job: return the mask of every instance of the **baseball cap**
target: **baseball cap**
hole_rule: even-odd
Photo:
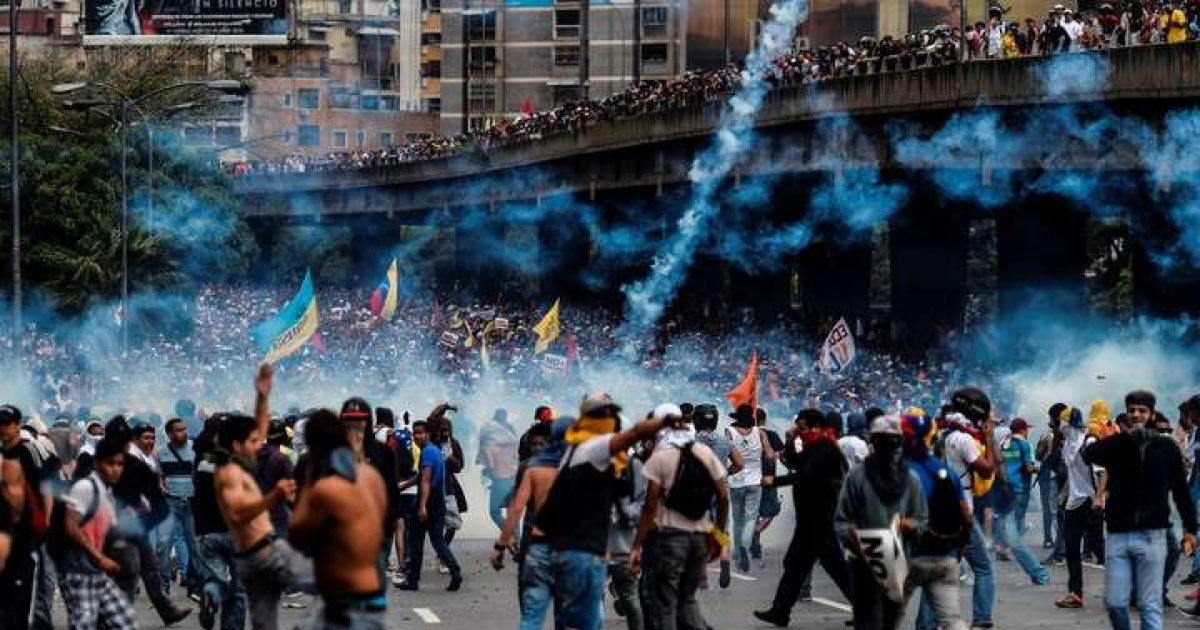
[[[872,436],[877,434],[902,436],[903,432],[900,420],[897,416],[887,415],[876,418],[871,422],[870,433]]]
[[[1028,429],[1028,424],[1026,420],[1019,417],[1011,421],[1010,428],[1013,433],[1024,431]]]
[[[340,417],[345,420],[369,420],[372,416],[372,411],[370,406],[363,398],[355,397],[346,400],[341,409]]]

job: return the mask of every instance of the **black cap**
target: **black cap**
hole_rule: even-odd
[[[975,424],[980,424],[986,421],[991,411],[991,402],[987,395],[980,389],[973,387],[968,387],[959,390],[952,395],[951,404],[954,411],[960,413]]]

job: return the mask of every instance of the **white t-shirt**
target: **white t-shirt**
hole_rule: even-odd
[[[672,489],[681,455],[681,449],[673,447],[669,447],[655,452],[647,462],[643,470],[646,478],[662,486],[662,493],[655,520],[659,528],[671,528],[688,532],[706,532],[712,527],[707,512],[698,520],[692,520],[666,506],[666,498]],[[726,474],[724,467],[711,450],[703,444],[695,443],[692,447],[692,453],[706,468],[714,481],[719,483],[724,481]]]
[[[1068,486],[1066,509],[1076,509],[1096,494],[1096,473],[1102,469],[1088,465],[1081,456],[1082,450],[1087,446],[1096,441],[1093,436],[1088,436],[1085,429],[1063,426],[1064,438],[1062,455],[1067,468]]]
[[[590,438],[578,446],[570,460],[570,465],[574,466],[589,463],[599,471],[603,471],[611,465],[613,456],[610,450],[610,444],[614,433],[601,436]]]
[[[869,446],[863,439],[857,436],[850,435],[842,437],[838,441],[838,445],[846,461],[848,468],[853,468],[863,462],[869,454]]]
[[[970,466],[976,462],[982,454],[980,447],[973,437],[964,431],[954,431],[946,438],[944,446],[946,464],[958,478],[964,489],[971,488]],[[970,493],[968,489],[968,502],[973,509],[973,503],[970,499]]]
[[[743,434],[735,428],[729,428],[728,436],[735,450],[741,455],[743,462],[743,468],[737,473],[729,477],[729,484],[731,488],[757,487],[761,486],[763,449],[761,431],[756,427],[747,434]]]

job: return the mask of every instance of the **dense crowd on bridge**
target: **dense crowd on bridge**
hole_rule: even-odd
[[[1174,43],[1200,38],[1200,0],[1187,0],[1178,4],[1131,1],[1123,5],[1101,4],[1094,10],[1077,13],[1058,4],[1044,19],[1009,20],[1000,6],[991,7],[988,19],[971,24],[964,35],[958,27],[943,26],[902,37],[862,38],[856,43],[839,42],[832,46],[788,53],[775,60],[769,80],[776,85],[793,85],[865,73],[896,71],[968,60],[987,60],[1087,51],[1126,46]],[[570,102],[545,111],[537,111],[481,129],[452,136],[436,135],[412,142],[374,150],[354,150],[312,155],[292,155],[284,158],[225,163],[226,171],[236,176],[373,169],[467,153],[486,152],[493,148],[537,141],[549,135],[576,132],[600,120],[616,120],[697,105],[726,98],[738,86],[742,69],[737,63],[711,71],[689,71],[670,81],[643,81],[599,100]]]

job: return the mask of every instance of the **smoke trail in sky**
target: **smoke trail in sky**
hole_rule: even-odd
[[[672,236],[659,251],[646,278],[622,288],[627,300],[625,333],[637,339],[653,329],[680,286],[693,259],[696,247],[709,232],[710,224],[721,208],[716,196],[727,176],[752,145],[754,140],[753,125],[770,88],[767,77],[772,68],[772,60],[789,51],[798,25],[808,16],[808,0],[778,0],[771,6],[771,19],[764,27],[755,49],[747,56],[739,87],[725,110],[713,144],[693,160],[689,174],[692,197]]]

